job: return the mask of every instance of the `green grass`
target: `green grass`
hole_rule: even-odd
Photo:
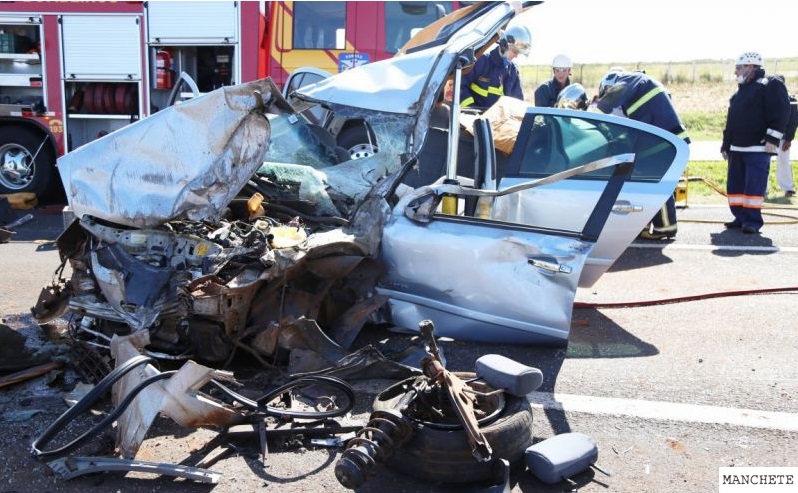
[[[725,193],[726,185],[727,165],[726,161],[689,161],[684,176],[689,176],[687,204],[727,204],[726,198],[705,182],[707,181],[715,185]],[[780,190],[776,182],[775,169],[776,164],[774,160],[771,169],[766,197],[766,203],[788,205],[793,203],[791,199],[784,197],[784,192]],[[798,161],[792,161],[793,175],[798,178]]]
[[[734,79],[734,59],[724,60],[699,60],[688,62],[671,62],[580,64],[575,64],[572,69],[571,81],[584,86],[589,98],[593,97],[597,91],[600,80],[609,68],[616,65],[622,65],[628,71],[645,70],[648,75],[662,82],[672,99],[674,106],[688,131],[692,140],[720,140],[725,123],[725,119],[730,97],[738,88]],[[792,93],[798,89],[798,58],[767,59],[766,69],[767,73],[777,73],[785,76],[788,91]],[[551,68],[545,65],[524,65],[520,67],[525,96],[529,101],[538,85],[552,77]]]
[[[721,140],[723,130],[725,126],[726,114],[716,113],[684,112],[679,115],[686,129],[688,129],[691,139],[695,141],[704,140]]]

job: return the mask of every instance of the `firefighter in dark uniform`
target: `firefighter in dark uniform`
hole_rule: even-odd
[[[513,60],[518,54],[529,55],[531,43],[531,34],[525,26],[515,25],[500,33],[499,46],[478,59],[471,70],[463,75],[461,79],[461,94],[460,101],[461,107],[489,108],[502,96],[509,96],[523,100],[523,92],[520,80],[519,70]]]
[[[789,94],[782,81],[776,77],[766,77],[761,54],[747,51],[738,57],[735,68],[739,90],[731,96],[721,150],[723,157],[728,160],[727,191],[728,204],[734,219],[724,224],[727,229],[741,229],[744,234],[757,234],[764,224],[761,212],[767,187],[771,156],[776,155],[790,116]]]
[[[616,69],[606,73],[600,84],[596,108],[603,113],[611,113],[620,110],[626,117],[656,126],[670,132],[683,139],[689,144],[690,139],[672,104],[670,97],[660,83],[642,72],[631,73]],[[652,219],[650,228],[643,231],[640,236],[649,239],[662,239],[675,237],[677,230],[677,222],[674,196],[671,195],[660,210]]]
[[[555,107],[557,102],[558,96],[563,89],[571,84],[570,78],[572,63],[569,57],[561,54],[556,56],[553,60],[552,65],[552,69],[553,75],[551,79],[540,84],[536,90],[534,96],[535,106],[540,107]]]

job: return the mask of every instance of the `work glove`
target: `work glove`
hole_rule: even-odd
[[[778,152],[778,146],[775,144],[770,142],[766,142],[764,147],[764,151],[767,153],[772,154],[777,154]]]
[[[785,140],[783,142],[782,140],[781,149],[783,151],[788,151],[791,147],[791,141]]]
[[[721,154],[724,160],[727,161],[728,161],[728,153],[725,151],[721,151]]]

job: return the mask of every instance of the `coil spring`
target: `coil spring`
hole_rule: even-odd
[[[348,446],[335,466],[335,474],[340,484],[349,489],[355,489],[359,487],[374,475],[377,462],[382,462],[386,459],[400,446],[412,436],[413,428],[398,410],[388,409],[373,412],[367,425],[350,441]]]

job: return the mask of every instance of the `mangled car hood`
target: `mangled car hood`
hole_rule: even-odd
[[[153,227],[179,217],[195,220],[218,218],[223,208],[232,200],[262,163],[270,138],[270,126],[257,94],[261,94],[273,112],[279,92],[268,79],[220,89],[195,99],[168,108],[79,148],[60,158],[58,165],[69,204],[77,217],[88,215],[123,225],[142,228]]]

